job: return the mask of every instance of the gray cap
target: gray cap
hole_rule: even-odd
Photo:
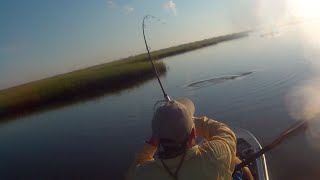
[[[168,139],[178,143],[182,143],[187,140],[191,132],[194,123],[193,119],[193,115],[195,111],[195,107],[193,103],[190,99],[181,99],[177,100],[173,100],[168,102],[162,106],[158,108],[154,115],[152,122],[152,132],[155,137],[159,139]]]

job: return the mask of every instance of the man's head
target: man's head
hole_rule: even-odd
[[[195,111],[194,105],[192,101],[188,99],[181,99],[179,100],[175,100],[167,102],[166,104],[158,108],[154,115],[152,122],[152,132],[154,137],[162,142],[170,142],[174,144],[182,144],[187,143],[190,138],[190,134],[194,133],[194,128],[193,115]]]

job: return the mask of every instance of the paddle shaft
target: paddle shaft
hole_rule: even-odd
[[[250,157],[246,159],[236,166],[235,171],[237,171],[244,167],[248,165],[256,159],[258,158],[281,143],[284,140],[303,129],[306,129],[307,125],[307,121],[300,121],[294,125],[292,125],[294,126],[283,133],[276,139],[269,144],[264,147],[256,153],[254,154]]]

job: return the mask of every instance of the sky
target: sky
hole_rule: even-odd
[[[143,17],[148,14],[158,17],[160,21],[151,19],[146,22],[147,38],[150,46],[154,50],[189,42],[264,26],[273,25],[283,21],[290,20],[292,12],[288,11],[287,0],[198,0],[122,0],[58,0],[54,1],[44,0],[0,0],[0,89],[6,88],[31,81],[99,64],[145,52],[143,41],[141,25]],[[292,8],[294,12],[298,4]]]

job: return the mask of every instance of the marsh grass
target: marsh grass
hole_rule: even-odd
[[[217,44],[222,42],[243,38],[248,36],[248,34],[252,31],[244,31],[246,32],[242,32],[225,35],[216,37],[193,42],[180,45],[163,49],[157,51],[153,51],[151,54],[153,58],[155,60],[184,53],[194,50],[198,49]],[[147,54],[141,54],[136,56],[135,57],[137,61],[144,61],[148,58]]]
[[[60,75],[7,89],[0,91],[0,120],[7,119],[40,111],[54,108],[83,101],[101,96],[106,94],[117,93],[125,89],[139,86],[146,81],[154,78],[153,71],[149,62],[139,62],[132,58],[129,60],[116,61]],[[166,68],[163,62],[157,62],[155,63],[160,74],[164,74],[166,72]]]

